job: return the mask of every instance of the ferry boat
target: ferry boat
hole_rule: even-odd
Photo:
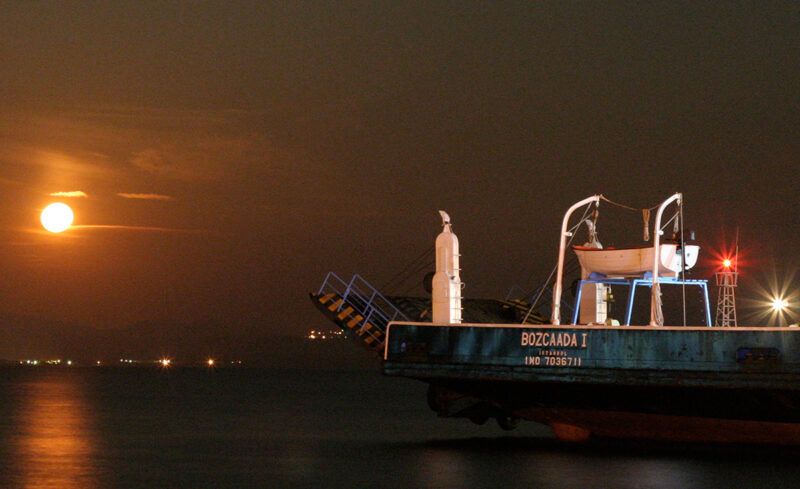
[[[521,419],[549,425],[558,439],[581,442],[592,437],[631,438],[679,441],[765,443],[800,446],[800,327],[720,327],[711,325],[706,280],[687,280],[682,272],[695,263],[699,249],[683,242],[679,232],[675,242],[661,243],[661,222],[665,209],[674,204],[678,209],[672,220],[681,219],[681,194],[674,194],[657,206],[652,247],[601,252],[590,219],[568,227],[571,215],[578,209],[596,207],[604,197],[598,194],[570,206],[563,219],[549,319],[533,313],[525,301],[461,299],[458,243],[448,215],[442,211],[443,229],[436,240],[436,269],[429,299],[385,296],[357,275],[347,282],[330,273],[320,289],[310,296],[319,309],[351,336],[381,355],[384,374],[412,378],[428,383],[427,403],[440,417],[462,417],[481,424],[494,417],[503,429],[513,429]],[[705,325],[664,325],[661,300],[661,285],[695,286],[705,298]],[[582,265],[571,322],[562,324],[564,262],[568,244],[586,221],[591,235],[585,246],[574,248]],[[630,289],[624,325],[606,316],[609,286],[627,285]],[[643,325],[630,325],[635,289],[642,284],[650,288],[650,322]]]

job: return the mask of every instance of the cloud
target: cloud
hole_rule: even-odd
[[[48,194],[51,196],[63,197],[76,198],[85,198],[89,195],[82,191],[61,191]]]
[[[76,225],[71,228],[82,229],[113,229],[122,230],[147,231],[177,233],[187,233],[192,234],[199,233],[203,233],[206,231],[199,229],[194,229],[172,228],[149,226],[112,225]]]
[[[137,189],[144,182],[158,181],[166,186],[177,182],[203,185],[252,185],[261,181],[274,181],[307,162],[305,158],[305,147],[297,154],[297,148],[283,146],[283,126],[275,127],[260,124],[265,114],[258,111],[143,109],[124,107],[97,107],[93,108],[59,109],[37,115],[24,112],[0,113],[0,162],[4,178],[26,184],[32,182],[47,189],[63,187],[59,182],[79,182],[83,186]]]
[[[159,173],[165,171],[166,165],[165,165],[163,156],[161,152],[155,149],[148,149],[138,152],[133,155],[132,162],[133,165],[143,170],[153,173]]]
[[[131,199],[152,200],[160,200],[164,201],[173,199],[171,196],[159,194],[145,193],[118,193],[117,195],[123,198]]]
[[[226,170],[229,170],[228,158],[235,159],[240,158],[241,152],[236,150],[233,143],[227,148],[209,146],[207,139],[199,139],[193,134],[186,135],[175,135],[176,141],[164,142],[160,143],[157,148],[152,147],[132,154],[131,161],[132,166],[150,174],[171,179],[193,182],[201,182],[218,181],[229,176]]]

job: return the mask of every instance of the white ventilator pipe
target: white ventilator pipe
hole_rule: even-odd
[[[661,227],[661,220],[664,209],[671,203],[677,200],[679,205],[682,198],[682,193],[676,193],[660,204],[657,212],[654,226],[653,259],[653,265],[651,295],[651,311],[650,326],[663,326],[663,316],[661,308],[660,295],[660,288],[658,284],[659,268],[661,257],[660,243]]]
[[[443,223],[443,231],[437,236],[435,245],[436,261],[436,270],[432,282],[432,322],[442,324],[457,324],[462,322],[461,293],[462,284],[459,273],[459,248],[457,236],[452,232],[450,218],[446,212],[439,210]]]
[[[573,234],[567,231],[569,219],[572,213],[578,208],[584,205],[594,202],[598,202],[602,196],[600,195],[594,195],[572,205],[565,214],[562,224],[560,239],[558,261],[556,282],[553,292],[553,299],[551,321],[552,325],[560,325],[560,304],[562,291],[563,271],[566,243],[566,238]]]

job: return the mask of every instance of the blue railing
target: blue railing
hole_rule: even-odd
[[[409,321],[407,317],[375,288],[356,273],[349,282],[345,282],[333,272],[329,272],[317,295],[335,293],[343,299],[336,311],[341,311],[346,305],[352,307],[362,318],[359,322],[359,333],[363,333],[366,325],[370,324],[384,334],[388,323],[396,320]],[[366,332],[382,342],[371,330]]]

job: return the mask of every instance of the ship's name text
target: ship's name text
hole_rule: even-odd
[[[588,333],[552,332],[546,331],[542,332],[536,331],[534,332],[522,332],[521,341],[521,346],[550,347],[587,348],[587,341]]]

